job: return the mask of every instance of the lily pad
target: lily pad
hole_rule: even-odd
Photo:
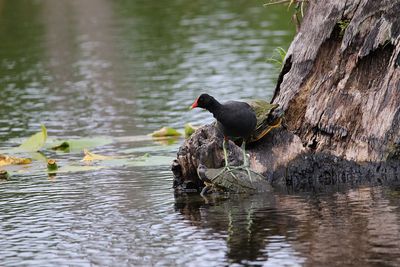
[[[182,134],[175,129],[174,128],[166,127],[162,127],[162,128],[152,133],[151,134],[152,137],[166,137],[181,136]]]
[[[65,152],[69,152],[70,150],[70,144],[67,142],[65,141],[60,144],[52,147],[50,148],[53,150],[60,150]]]
[[[63,173],[68,173],[81,172],[94,171],[107,168],[118,167],[124,166],[127,167],[153,167],[157,166],[170,165],[173,157],[158,156],[154,156],[144,155],[144,156],[132,159],[128,158],[118,158],[102,160],[100,165],[68,165],[60,167],[55,170],[48,170],[48,174]]]
[[[99,170],[105,168],[104,166],[100,166],[82,165],[84,166],[76,165],[66,165],[68,166],[64,166],[57,168],[59,169],[52,170],[48,170],[48,174],[68,173],[83,172]]]
[[[36,152],[40,150],[44,145],[46,141],[47,137],[47,130],[45,126],[41,124],[41,132],[39,132],[33,135],[24,141],[21,145],[16,148],[12,149],[13,152]]]
[[[147,153],[140,157],[132,158],[121,156],[106,156],[95,154],[91,152],[86,150],[84,159],[82,161],[89,163],[95,161],[100,161],[103,166],[111,167],[126,166],[138,166],[136,167],[153,166],[168,165],[172,163],[173,157],[159,156],[152,156]]]
[[[33,153],[29,153],[30,158],[32,158],[32,160],[36,161],[40,161],[46,163],[48,159],[47,159],[46,155],[45,155],[41,152],[31,152]]]
[[[111,143],[114,141],[110,138],[106,137],[94,137],[90,138],[88,136],[87,138],[60,140],[58,140],[54,139],[49,141],[51,142],[45,147],[54,150],[58,150],[66,152],[79,152],[83,150],[81,149],[89,149],[106,145]]]

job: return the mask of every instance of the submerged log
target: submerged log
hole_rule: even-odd
[[[346,0],[326,1],[309,1],[308,9],[297,34],[288,51],[272,102],[280,105],[286,113],[286,127],[273,131],[248,149],[251,169],[262,174],[274,185],[290,185],[300,189],[334,183],[354,183],[366,181],[372,183],[397,182],[400,177],[400,0]],[[200,129],[188,140],[182,146],[172,167],[176,178],[175,185],[191,182],[199,186],[203,185],[197,177],[196,170],[200,163],[210,168],[218,168],[223,166],[222,137],[211,124]],[[230,142],[230,161],[242,161],[240,148]]]

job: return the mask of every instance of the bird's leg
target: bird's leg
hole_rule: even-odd
[[[251,172],[250,172],[248,159],[246,154],[245,145],[246,144],[244,140],[243,141],[241,147],[243,154],[243,165],[235,167],[235,169],[245,169],[247,171],[250,181],[252,180]]]
[[[232,169],[229,165],[228,157],[228,153],[226,147],[226,143],[228,140],[229,139],[225,136],[224,135],[223,146],[223,150],[224,154],[225,164],[224,168],[221,170],[217,176],[218,176],[227,171],[230,172],[231,172],[231,175],[237,179],[237,177],[232,173]]]
[[[231,171],[231,169],[229,165],[228,158],[228,153],[226,147],[226,143],[228,140],[228,138],[224,136],[223,145],[223,151],[224,155],[225,165],[223,169],[221,171],[217,176],[218,176],[224,172],[227,171]]]
[[[241,147],[243,154],[243,165],[244,167],[248,167],[248,163],[247,156],[245,150],[245,141],[243,140]]]
[[[243,140],[242,145],[243,159],[244,157],[243,162],[243,166],[246,170],[248,174],[250,181],[252,181],[251,173],[249,168],[249,164],[246,153],[245,148],[245,144],[246,144],[245,140]]]
[[[225,167],[221,170],[217,176],[218,176],[225,172],[230,172],[231,175],[236,179],[238,179],[239,178],[235,175],[233,170],[238,169],[245,169],[247,172],[250,180],[252,180],[251,173],[248,167],[247,154],[246,156],[245,147],[245,141],[243,141],[242,146],[243,155],[244,159],[244,164],[240,166],[230,166],[229,164],[228,157],[228,153],[226,147],[226,142],[228,141],[228,137],[224,137],[223,144],[223,148],[225,163]]]
[[[228,168],[229,168],[228,158],[228,154],[226,149],[226,145],[227,137],[224,137],[223,144],[223,148],[225,163],[225,167]]]

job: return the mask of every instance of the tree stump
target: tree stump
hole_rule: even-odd
[[[365,182],[381,184],[397,182],[400,178],[400,0],[334,0],[330,1],[309,1],[307,12],[285,58],[284,65],[277,84],[272,102],[280,105],[285,112],[286,126],[273,131],[261,140],[248,148],[252,170],[261,173],[274,185],[292,186],[298,189],[320,188],[328,184],[352,184]],[[172,167],[175,177],[175,186],[181,185],[190,181],[197,186],[201,186],[196,174],[196,169],[201,163],[210,168],[219,168],[223,163],[221,146],[223,137],[217,134],[211,124],[200,129],[188,140],[182,146]],[[240,148],[230,142],[230,160],[242,161]]]
[[[281,105],[286,112],[288,129],[299,136],[304,146],[315,152],[326,151],[330,154],[359,162],[364,161],[384,161],[399,152],[400,132],[400,38],[400,0],[352,0],[344,1],[336,0],[327,2],[323,1],[310,1],[309,7],[300,29],[288,51],[284,68],[272,101]]]

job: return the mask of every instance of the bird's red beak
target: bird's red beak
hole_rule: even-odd
[[[191,109],[198,107],[198,97],[191,106]]]

